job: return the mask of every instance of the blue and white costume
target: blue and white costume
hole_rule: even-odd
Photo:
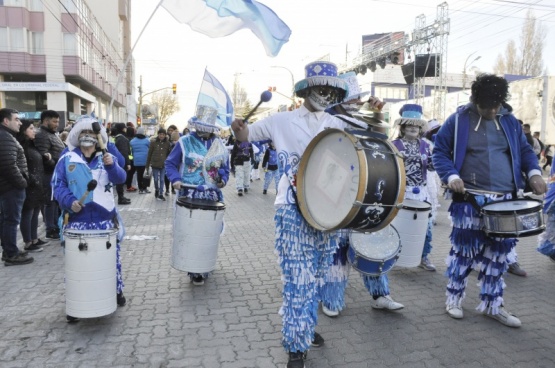
[[[460,107],[444,123],[436,136],[433,157],[434,166],[443,183],[448,183],[455,178],[463,179],[466,190],[472,192],[473,189],[499,192],[503,195],[475,195],[478,205],[514,198],[515,194],[525,186],[521,173],[525,173],[529,177],[542,174],[536,156],[528,143],[516,118],[507,109],[502,108],[493,121],[483,121],[474,104],[470,103]],[[465,296],[467,278],[472,270],[477,267],[481,302],[476,309],[493,315],[498,314],[503,303],[503,293],[505,286],[503,275],[507,270],[511,260],[509,255],[517,243],[517,239],[488,237],[482,230],[483,221],[478,212],[472,205],[454,194],[452,203],[449,209],[453,227],[450,237],[452,246],[446,261],[447,265],[446,275],[449,279],[447,287],[447,306],[460,306]],[[483,159],[480,165],[469,165],[468,161],[478,158],[478,153]]]
[[[93,157],[89,163],[82,153],[80,148],[72,148],[78,145],[78,141],[72,139],[70,151],[66,152],[58,161],[52,180],[53,193],[63,212],[60,221],[62,234],[64,229],[87,230],[101,230],[118,229],[117,246],[117,293],[122,294],[124,286],[121,267],[120,244],[124,235],[124,229],[122,220],[117,211],[115,204],[113,191],[116,184],[124,183],[126,179],[126,171],[119,166],[114,145],[108,145],[108,151],[113,157],[113,164],[109,166],[104,165],[102,152],[93,153]],[[72,203],[80,199],[87,190],[87,185],[93,178],[98,182],[95,190],[89,193],[84,202],[84,206],[77,214],[71,211]],[[78,121],[73,129],[77,129],[68,138],[78,138],[80,132],[85,129],[90,130],[90,126],[83,128]],[[69,213],[68,223],[63,226],[62,221],[65,213]]]
[[[539,235],[538,240],[538,246],[537,250],[542,254],[551,257],[555,262],[555,206],[553,206],[555,195],[555,170],[552,164],[550,171],[550,175],[548,179],[548,190],[544,202],[543,212],[547,215],[546,228],[545,232]]]

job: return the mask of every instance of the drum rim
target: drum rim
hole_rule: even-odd
[[[308,162],[316,145],[325,137],[330,134],[339,133],[350,140],[355,147],[359,139],[354,135],[337,128],[327,128],[313,138],[303,153],[296,178],[297,182],[297,204],[301,213],[306,221],[313,227],[319,230],[332,231],[345,228],[353,221],[360,211],[360,208],[353,206],[344,218],[336,225],[330,228],[325,228],[315,221],[307,206],[304,190],[305,183],[304,176]],[[399,179],[397,198],[394,203],[398,203],[404,199],[406,180],[404,164],[397,148],[388,140],[382,140],[392,151],[395,157],[396,168]],[[360,177],[366,178],[359,181],[358,189],[355,201],[362,202],[365,196],[368,183],[367,168],[368,164],[366,156],[363,150],[356,150],[356,152],[361,170]],[[383,229],[390,224],[397,214],[399,209],[394,205],[391,210],[381,223],[371,229],[375,231]],[[353,228],[357,230],[362,228]]]
[[[350,247],[347,251],[347,259],[353,268],[359,272],[365,275],[372,276],[379,276],[387,273],[394,267],[397,262],[399,255],[401,251],[401,245],[400,243],[396,253],[391,257],[385,260],[372,259],[362,255],[355,250]],[[390,262],[392,262],[388,269],[380,273],[378,272],[374,273],[363,270],[358,266],[358,261],[356,266],[350,258],[351,253],[355,257],[360,256],[363,260],[378,263],[382,262],[389,265]]]
[[[184,207],[190,209],[201,209],[214,210],[218,211],[221,210],[225,210],[226,206],[225,203],[217,201],[211,201],[199,199],[190,198],[186,196],[181,196],[177,198],[176,203],[177,206]],[[189,201],[182,201],[181,202],[182,198]],[[200,201],[208,203],[208,205],[205,204]]]
[[[118,228],[113,228],[111,229],[105,229],[107,230],[101,229],[64,229],[63,233],[64,237],[71,238],[94,237],[99,237],[113,236],[118,233]],[[91,231],[95,231],[92,234]]]
[[[516,232],[509,232],[489,231],[484,228],[483,230],[487,236],[491,237],[506,238],[516,238],[532,236],[538,235],[544,232],[546,228],[546,224],[542,224],[542,225],[534,229]]]
[[[410,200],[418,202],[426,203],[430,206],[426,207],[412,207],[402,204],[405,202],[400,202],[401,208],[406,210],[420,212],[431,211],[432,207],[431,203],[427,201],[422,201],[416,200],[408,199],[406,200]]]
[[[488,215],[498,215],[521,214],[527,214],[541,212],[543,206],[543,202],[536,199],[531,198],[529,199],[513,199],[505,201],[492,202],[487,204],[482,207],[482,213]],[[523,209],[511,210],[488,210],[487,207],[493,205],[510,202],[517,202],[519,201],[537,202],[537,206]]]
[[[360,255],[367,260],[378,261],[378,259],[369,258],[369,257],[364,255],[357,250],[352,244],[351,239],[351,235],[354,233],[364,233],[366,232],[355,231],[351,231],[349,234],[349,249],[353,248],[353,251],[358,255]],[[398,231],[395,227],[395,226],[388,224],[394,231],[397,235],[398,241],[398,246],[396,251],[390,259],[395,257],[396,256],[401,252],[402,246],[400,235]],[[377,231],[375,231],[370,232],[373,233]]]

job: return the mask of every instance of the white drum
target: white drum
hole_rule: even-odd
[[[371,233],[351,232],[349,236],[349,249],[347,255],[349,261],[356,270],[365,275],[372,276],[379,276],[389,271],[397,261],[400,250],[401,250],[400,237],[396,229],[391,224],[382,229]]]
[[[173,242],[171,258],[171,266],[180,271],[184,271],[194,273],[206,273],[214,270],[216,266],[217,256],[219,245],[219,241],[223,228],[223,220],[225,209],[225,204],[218,202],[180,197],[177,201],[176,211],[173,230]]]
[[[72,230],[64,230],[65,248],[65,277],[66,299],[66,314],[71,317],[82,318],[91,318],[104,316],[113,313],[117,308],[116,296],[117,292],[116,265],[117,229],[107,230]]]
[[[406,267],[415,267],[420,264],[431,210],[431,204],[427,202],[405,199],[402,204],[401,208],[391,223],[397,230],[401,239],[402,251],[396,264],[397,266]]]

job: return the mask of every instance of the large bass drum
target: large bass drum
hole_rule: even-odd
[[[398,211],[396,204],[403,201],[405,189],[405,172],[403,162],[396,148],[381,134],[362,131],[352,134],[337,129],[329,128],[320,133],[310,142],[301,159],[297,177],[297,194],[300,211],[308,223],[316,229],[323,230],[351,229],[362,231],[374,231],[382,229],[390,223]]]

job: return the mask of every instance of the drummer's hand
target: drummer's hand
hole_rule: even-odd
[[[177,190],[181,189],[182,183],[181,181],[177,181],[173,183],[172,182],[172,187]]]
[[[370,109],[373,110],[381,111],[385,103],[380,100],[379,98],[372,96],[370,96],[367,102],[370,106]]]
[[[80,204],[78,200],[75,200],[72,202],[71,209],[74,213],[76,213],[80,212],[83,206]]]
[[[463,193],[465,192],[464,183],[462,179],[458,178],[453,180],[448,184],[449,189],[457,193]]]
[[[547,186],[545,180],[539,175],[533,175],[529,180],[529,184],[532,189],[534,194],[539,195],[544,194],[547,190]]]
[[[232,122],[231,127],[231,128],[234,132],[238,132],[242,130],[243,130],[246,124],[245,124],[244,120],[240,119],[236,119]]]
[[[105,166],[109,166],[113,165],[113,156],[109,153],[105,153],[103,156],[103,163]]]

